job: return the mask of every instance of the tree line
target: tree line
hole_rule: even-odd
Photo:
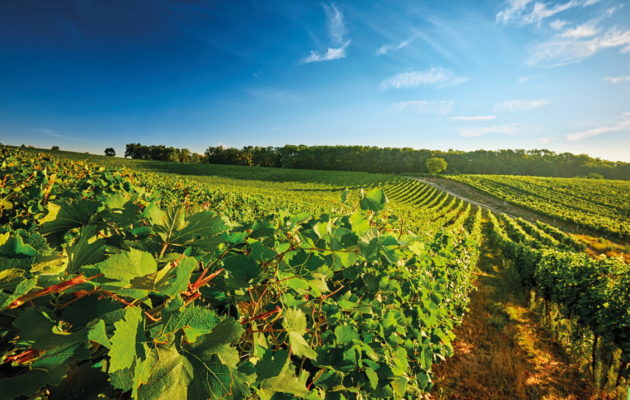
[[[154,160],[163,161],[182,162],[186,163],[191,162],[200,162],[204,161],[204,156],[200,154],[191,152],[188,148],[181,148],[169,147],[162,145],[143,145],[139,143],[126,144],[125,154],[125,158],[129,157],[135,159]]]
[[[357,171],[384,173],[428,173],[426,161],[433,157],[443,158],[448,166],[445,173],[494,174],[568,177],[583,176],[602,176],[609,179],[630,179],[630,163],[609,161],[591,157],[585,154],[559,153],[543,149],[527,150],[494,150],[460,151],[454,150],[442,151],[423,149],[365,146],[322,146],[288,145],[279,147],[267,146],[246,146],[240,149],[220,146],[208,147],[203,156],[193,153],[188,150],[162,146],[145,146],[138,144],[128,144],[124,157],[170,161],[189,162],[203,161],[218,164],[288,168]]]

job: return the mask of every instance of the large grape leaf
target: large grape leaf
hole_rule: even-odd
[[[104,260],[105,256],[105,241],[96,237],[96,227],[92,225],[81,227],[81,232],[78,240],[71,246],[69,246],[67,250],[69,259],[67,270],[70,273],[74,273],[78,272],[80,267],[87,265],[95,264]]]
[[[209,335],[202,336],[195,345],[181,346],[172,345],[168,347],[156,346],[149,352],[147,362],[151,367],[146,384],[139,387],[138,398],[144,400],[154,400],[167,398],[180,399],[198,399],[243,398],[247,388],[244,381],[234,369],[234,349],[228,345],[238,340],[243,331],[238,322],[231,318],[227,318],[217,325]]]
[[[111,346],[109,352],[110,362],[109,371],[113,372],[131,367],[137,355],[137,336],[138,331],[141,327],[142,321],[142,312],[140,307],[130,307],[125,310],[124,319],[118,321],[114,323],[114,333],[110,340]]]
[[[179,298],[172,301],[165,309],[162,315],[162,319],[163,327],[160,336],[176,334],[175,333],[182,329],[188,342],[194,343],[197,339],[200,336],[209,334],[212,330],[219,322],[219,318],[213,310],[205,307],[198,307],[194,305],[183,307],[183,303]]]
[[[254,259],[250,256],[240,254],[225,258],[223,267],[229,272],[229,276],[226,281],[227,285],[232,288],[241,288],[250,286],[255,279],[259,277],[260,273],[260,268]]]
[[[360,207],[365,210],[369,210],[377,212],[383,210],[388,200],[386,195],[384,191],[380,188],[376,188],[366,193],[360,201]]]
[[[125,251],[114,255],[104,261],[94,265],[107,278],[122,281],[130,281],[135,278],[142,277],[157,272],[157,263],[151,254],[143,251],[132,248],[130,251]]]
[[[78,228],[89,224],[92,216],[96,214],[100,206],[98,201],[83,199],[78,201],[72,202],[66,201],[59,205],[53,204],[49,204],[49,213],[45,218],[41,220],[42,224],[40,228],[40,233],[47,237],[52,244],[59,244],[62,240],[64,234],[68,231],[74,228]]]
[[[185,217],[183,207],[178,207],[169,210],[162,215],[161,222],[156,225],[156,230],[164,243],[178,247],[195,247],[207,251],[213,251],[222,240],[219,235],[227,230],[228,227],[222,217],[210,211],[204,211]]]

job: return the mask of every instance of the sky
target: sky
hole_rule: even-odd
[[[203,152],[208,146],[356,145],[468,150],[517,148],[524,149],[544,148],[559,152],[583,153],[609,160],[630,162],[630,3],[625,0],[491,0],[471,1],[367,0],[324,2],[301,0],[177,1],[155,0],[22,0],[0,2],[0,143],[44,147],[59,145],[62,149],[102,153],[105,147],[114,147],[120,156],[126,143],[161,144]]]

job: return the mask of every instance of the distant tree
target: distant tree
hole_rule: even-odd
[[[192,162],[196,163],[203,162],[204,160],[204,156],[198,153],[192,153],[191,163]]]
[[[425,164],[427,169],[429,173],[433,174],[437,174],[446,170],[448,166],[447,162],[443,158],[437,157],[432,157],[428,159],[427,159]]]
[[[108,147],[110,148],[106,148],[104,151],[105,156],[110,156],[112,157],[116,155],[114,148]]]
[[[60,147],[58,146],[53,146],[52,145],[51,150],[55,151],[59,151],[60,149]]]
[[[594,173],[594,172],[586,175],[585,178],[592,179],[604,179],[604,175],[600,173]]]
[[[181,149],[177,149],[178,151],[179,162],[186,163],[193,161],[192,160],[192,154],[189,149],[185,148]]]

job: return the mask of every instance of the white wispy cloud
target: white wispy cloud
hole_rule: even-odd
[[[551,4],[540,1],[526,0],[509,0],[505,2],[505,6],[501,11],[496,14],[496,21],[505,24],[512,22],[521,25],[532,24],[534,23],[539,24],[544,20],[572,8],[580,6],[587,7],[598,2],[595,0],[570,0],[562,3],[549,5]]]
[[[460,121],[486,121],[493,120],[497,117],[494,115],[481,115],[477,116],[454,116],[449,119]]]
[[[527,111],[541,108],[547,106],[552,102],[548,99],[534,99],[532,100],[510,100],[495,104],[494,111],[502,111],[506,112],[519,111]]]
[[[566,135],[566,139],[571,142],[576,141],[582,140],[590,137],[597,136],[608,133],[613,132],[626,131],[630,132],[630,113],[622,113],[622,119],[614,125],[610,125],[598,127],[581,131],[570,133]]]
[[[564,26],[568,24],[568,21],[557,19],[556,19],[551,22],[550,21],[550,26],[552,29],[557,31],[562,29]]]
[[[398,74],[388,78],[381,82],[381,89],[397,89],[415,87],[425,85],[454,86],[466,82],[469,78],[455,76],[451,71],[443,68],[433,68],[423,71],[412,71]]]
[[[398,110],[410,110],[422,114],[434,114],[445,115],[450,113],[454,102],[445,100],[441,101],[417,100],[410,101],[405,101],[394,103],[393,106]]]
[[[334,44],[338,45],[346,41],[344,38],[347,33],[347,29],[345,24],[345,20],[343,14],[339,10],[333,2],[329,5],[323,5],[323,7],[327,17],[328,29],[329,35]]]
[[[594,55],[603,49],[612,48],[620,48],[620,52],[625,53],[630,52],[630,30],[622,30],[618,28],[613,28],[607,31],[588,38],[575,36],[571,37],[556,36],[550,40],[539,44],[534,47],[528,64],[537,64],[552,67],[556,67],[580,62]]]
[[[488,134],[492,134],[515,135],[521,133],[521,125],[517,123],[511,123],[509,124],[496,125],[484,126],[472,127],[460,128],[458,131],[459,136],[464,137],[477,137]]]
[[[596,35],[600,32],[600,28],[597,27],[597,21],[593,20],[586,23],[579,25],[574,28],[568,29],[561,33],[560,36],[562,38],[580,38],[591,37]]]
[[[496,18],[497,22],[506,23],[521,16],[526,10],[528,5],[533,1],[531,0],[508,0],[506,3],[506,7],[498,13],[497,12]]]
[[[414,35],[396,44],[383,45],[376,51],[376,55],[383,55],[391,51],[397,51],[402,49],[410,45],[417,37],[418,36]]]
[[[603,78],[607,81],[611,83],[616,84],[624,82],[629,82],[630,80],[630,75],[626,76],[608,77]]]
[[[328,61],[345,58],[346,56],[346,50],[351,41],[345,38],[348,32],[345,22],[344,16],[333,2],[329,5],[324,4],[323,6],[327,19],[327,23],[328,33],[332,46],[328,47],[326,51],[311,50],[309,55],[300,60],[300,63],[304,64],[316,62]]]
[[[328,48],[326,52],[320,52],[312,50],[309,56],[305,57],[301,61],[303,64],[315,62],[328,61],[345,58],[346,56],[346,49],[350,42],[351,41],[347,41],[342,47],[336,48]]]

